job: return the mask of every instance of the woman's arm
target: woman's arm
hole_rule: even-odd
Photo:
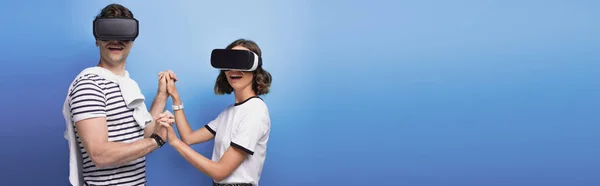
[[[210,131],[205,127],[202,128],[195,131],[192,130],[185,116],[183,109],[178,110],[174,110],[174,116],[179,133],[183,142],[189,145],[200,143],[210,140],[214,138],[214,131]],[[165,87],[166,91],[171,97],[174,105],[182,105],[180,97],[176,88],[175,83],[178,79],[174,72],[170,70],[159,73],[159,77],[165,77]]]
[[[187,120],[183,109],[174,111],[174,115],[176,123],[181,139],[184,143],[188,145],[192,145],[204,142],[212,139],[216,136],[205,127],[203,127],[195,131],[193,131],[189,124]],[[174,105],[182,105],[179,95],[175,92],[171,97]],[[171,83],[172,81],[168,82]]]
[[[176,137],[172,127],[167,124],[163,124],[163,126],[167,127],[169,132],[167,137],[169,144],[173,147],[191,164],[197,169],[210,177],[217,182],[222,180],[226,178],[243,162],[247,155],[247,153],[239,149],[230,146],[217,163],[196,152],[185,143],[180,140]]]

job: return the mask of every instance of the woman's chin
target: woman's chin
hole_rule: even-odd
[[[233,89],[233,91],[238,92],[243,91],[243,90],[246,86],[241,85],[237,84],[230,84]]]

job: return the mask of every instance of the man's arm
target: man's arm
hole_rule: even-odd
[[[139,158],[147,154],[158,147],[157,142],[150,138],[145,138],[132,143],[112,142],[108,142],[108,128],[106,119],[107,115],[106,111],[107,99],[104,91],[95,80],[88,78],[83,78],[74,85],[69,102],[73,119],[79,136],[89,156],[97,167],[103,167],[119,165],[126,163]],[[158,132],[162,132],[162,136],[166,136],[166,129],[161,128]]]
[[[150,111],[151,116],[152,114],[153,121],[146,126],[144,130],[144,137],[147,138],[154,132],[155,126],[154,128],[156,121],[155,123],[154,119],[158,118],[161,113],[165,110],[166,102],[168,95],[169,94],[158,92],[153,102]]]
[[[211,132],[207,127],[203,127],[195,131],[193,131],[188,122],[185,116],[183,109],[174,111],[174,115],[179,134],[183,142],[188,145],[191,145],[204,142],[212,139],[215,137],[214,128]],[[178,94],[172,94],[173,105],[181,105],[182,103],[180,98]]]
[[[146,138],[131,143],[113,142],[108,142],[108,130],[105,117],[97,117],[83,120],[76,122],[77,131],[85,148],[89,155],[95,166],[100,168],[121,165],[144,156],[151,152],[159,146],[153,138]]]
[[[168,78],[162,74],[164,73],[160,73],[159,75],[158,82],[158,88],[157,93],[153,101],[150,111],[149,111],[153,119],[153,121],[146,126],[144,130],[144,137],[148,137],[153,133],[155,129],[155,125],[156,121],[154,121],[165,109],[166,103],[168,96],[168,94],[166,88],[166,82],[167,84],[166,78]]]

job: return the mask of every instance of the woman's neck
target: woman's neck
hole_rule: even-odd
[[[256,93],[253,91],[251,86],[249,86],[239,91],[234,91],[235,101],[235,103],[239,103],[244,101],[254,96],[256,96]]]

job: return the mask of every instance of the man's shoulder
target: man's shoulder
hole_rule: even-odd
[[[99,85],[99,80],[101,80],[101,79],[97,74],[91,73],[82,73],[84,74],[80,74],[73,79],[71,86],[73,86],[75,89],[75,86],[82,84],[86,84]]]
[[[93,80],[96,81],[105,79],[101,77],[99,73],[101,73],[101,67],[99,67],[93,66],[95,67],[90,67],[83,69],[74,77],[73,81],[76,82],[82,80]]]
[[[76,90],[83,89],[103,89],[103,83],[100,82],[104,79],[97,74],[92,71],[88,70],[90,68],[88,68],[81,71],[74,77],[70,86],[69,94],[73,94]]]

